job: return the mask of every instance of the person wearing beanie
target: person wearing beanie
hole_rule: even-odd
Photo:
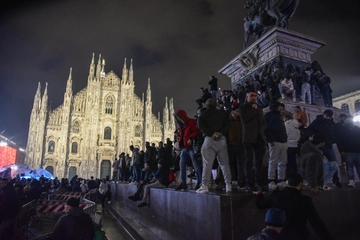
[[[271,208],[266,212],[265,222],[267,226],[259,233],[252,236],[247,239],[250,240],[277,240],[284,239],[280,234],[283,227],[285,223],[286,218],[286,214],[285,211],[277,208]]]
[[[72,197],[67,200],[65,207],[66,214],[60,217],[57,222],[53,231],[51,240],[75,239],[93,240],[95,234],[93,224],[91,218],[88,214],[84,213],[82,208],[79,206],[81,201],[77,198]]]
[[[309,239],[309,232],[307,226],[307,222],[309,222],[314,231],[317,235],[318,239],[331,240],[332,237],[319,215],[314,205],[311,197],[302,194],[301,191],[303,184],[303,179],[301,175],[296,173],[288,177],[288,186],[283,190],[275,190],[266,199],[262,192],[253,192],[257,195],[256,202],[256,206],[261,209],[274,208],[284,210],[286,214],[286,218],[283,230],[281,232],[282,239],[301,240],[305,240]],[[269,212],[269,220],[273,213],[274,219],[282,219],[276,213],[275,209]],[[272,224],[276,223],[276,220]]]

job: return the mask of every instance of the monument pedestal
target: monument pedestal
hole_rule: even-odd
[[[311,65],[312,61],[311,56],[320,48],[325,45],[324,41],[302,34],[282,28],[274,27],[263,35],[263,36],[248,47],[217,72],[226,75],[231,78],[233,86],[253,76],[267,73],[273,75],[275,81],[280,80],[276,78],[286,77],[286,74],[301,74],[301,72],[297,72],[303,70]]]

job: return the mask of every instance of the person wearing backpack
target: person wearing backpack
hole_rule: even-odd
[[[79,240],[77,239],[86,240],[93,240],[95,233],[93,224],[91,218],[88,214],[84,213],[82,208],[79,206],[81,201],[77,198],[72,197],[67,200],[65,207],[66,214],[60,217],[57,222],[53,231],[52,236],[52,240],[61,240],[65,239],[70,240]]]

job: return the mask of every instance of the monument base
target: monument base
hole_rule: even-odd
[[[196,194],[194,190],[183,192],[178,192],[173,189],[151,189],[149,206],[141,208],[136,207],[141,202],[133,202],[127,197],[135,193],[137,187],[126,184],[112,184],[113,199],[110,210],[118,212],[119,217],[126,215],[122,219],[131,230],[136,233],[135,239],[164,239],[168,240],[185,239],[195,239],[199,240],[218,239],[245,239],[261,230],[265,225],[264,221],[266,210],[257,209],[255,205],[255,195],[234,189],[233,193],[227,194],[221,189],[213,190],[208,194]],[[311,194],[308,188],[304,187],[303,193],[312,197],[315,205],[321,217],[328,228],[334,239],[357,239],[360,234],[360,229],[355,227],[360,220],[360,206],[357,202],[360,197],[360,186],[349,188],[345,186],[341,189],[333,189],[322,192],[316,196]],[[309,225],[311,239],[318,239]]]

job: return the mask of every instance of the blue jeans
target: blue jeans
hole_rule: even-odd
[[[354,180],[354,168],[355,166],[358,175],[360,178],[360,153],[346,153],[345,157],[346,161],[346,169],[349,181],[350,180]]]
[[[329,162],[333,161],[337,163],[337,162],[334,150],[331,148],[327,148],[323,150],[323,151],[324,156],[328,159]],[[338,168],[334,173],[333,178],[332,176],[332,181],[335,182],[339,182],[338,172]]]
[[[196,173],[198,183],[201,183],[202,179],[202,170],[201,165],[198,159],[198,157],[195,153],[193,149],[193,148],[188,149],[184,148],[181,150],[180,157],[180,176],[182,184],[186,185],[186,172],[187,162],[189,158],[192,160],[192,163]]]
[[[323,163],[324,173],[324,185],[332,181],[333,176],[336,171],[338,171],[338,163],[335,161],[325,161],[325,159]]]
[[[211,90],[210,92],[212,96],[213,99],[216,99],[216,96],[217,90]]]
[[[136,165],[133,165],[132,168],[132,178],[133,182],[139,182],[141,180],[140,171],[140,164]]]

